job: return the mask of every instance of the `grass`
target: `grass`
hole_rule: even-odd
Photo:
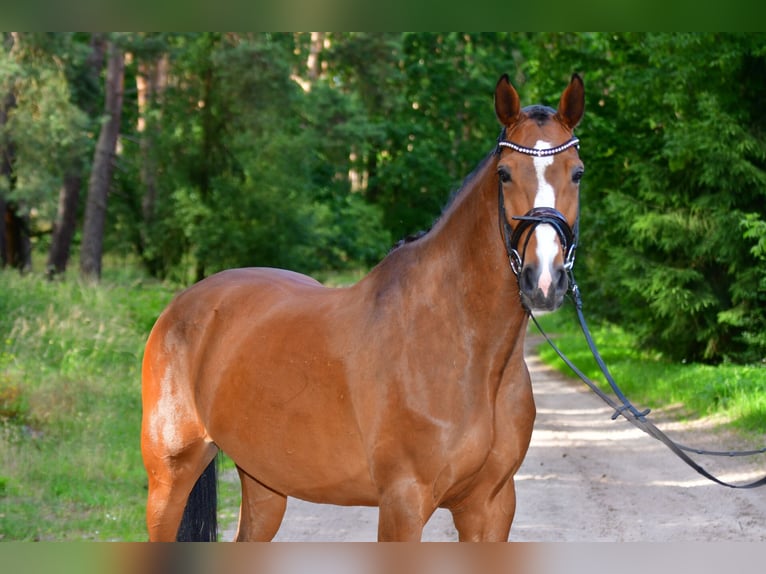
[[[140,365],[144,341],[157,314],[172,296],[173,288],[136,277],[116,283],[107,278],[99,287],[72,280],[52,283],[33,275],[21,277],[13,271],[0,272],[0,503],[0,537],[5,540],[145,540],[143,523],[146,483],[138,447],[141,411],[140,398]]]
[[[653,350],[641,347],[630,332],[611,324],[591,324],[590,328],[598,349],[615,380],[625,394],[637,407],[657,409],[670,406],[681,407],[680,411],[686,419],[715,415],[726,421],[727,426],[750,435],[762,441],[766,432],[766,364],[745,365],[723,364],[714,366],[702,364],[672,362]],[[541,324],[567,356],[590,378],[599,383],[604,391],[609,388],[592,357],[579,326],[573,308],[568,306],[556,313],[542,317]],[[565,374],[575,376],[548,345],[544,342],[539,349],[543,360]],[[530,333],[537,332],[532,326]]]

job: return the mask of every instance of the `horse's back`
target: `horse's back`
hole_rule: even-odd
[[[151,387],[183,384],[191,389],[192,379],[198,378],[199,371],[207,369],[210,357],[224,350],[238,347],[252,336],[253,331],[282,309],[293,307],[308,295],[329,291],[311,277],[286,270],[269,268],[241,268],[223,271],[202,280],[178,294],[158,317],[146,344],[143,369],[144,394],[151,392]],[[221,369],[220,359],[213,367]]]
[[[283,294],[301,291],[313,291],[325,289],[320,282],[306,275],[284,269],[268,268],[238,268],[220,272],[202,280],[180,293],[171,303],[166,311],[172,311],[175,307],[179,313],[199,312],[204,313],[211,310],[210,305],[219,305],[228,301],[240,306],[259,302],[260,298],[282,293]]]
[[[204,279],[179,293],[159,316],[151,332],[145,349],[144,364],[170,354],[177,356],[199,348],[209,342],[208,338],[218,332],[233,331],[231,336],[237,336],[241,333],[236,328],[217,329],[216,325],[234,325],[254,318],[268,310],[269,306],[283,298],[293,296],[298,292],[307,290],[311,291],[325,289],[319,282],[307,276],[286,270],[266,268],[243,268],[223,271]]]

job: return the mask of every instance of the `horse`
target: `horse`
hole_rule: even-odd
[[[584,113],[584,85],[575,73],[561,94],[557,109],[537,104],[521,108],[518,94],[505,74],[497,81],[493,105],[502,130],[496,145],[465,180],[429,231],[394,248],[364,277],[352,286],[329,288],[314,279],[289,270],[269,268],[230,269],[208,277],[179,293],[159,316],[147,340],[142,367],[142,410],[141,449],[148,480],[146,517],[149,541],[215,540],[215,458],[221,450],[235,463],[241,484],[241,502],[236,541],[269,541],[277,534],[289,497],[328,504],[378,506],[378,541],[419,541],[426,521],[438,507],[450,510],[460,541],[508,541],[516,506],[514,476],[527,453],[536,413],[530,377],[522,350],[530,310],[554,310],[562,304],[574,255],[579,207],[579,182],[584,170],[574,132]]]

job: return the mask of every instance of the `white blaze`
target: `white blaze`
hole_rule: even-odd
[[[537,241],[537,247],[536,251],[540,267],[540,274],[537,285],[547,297],[552,281],[551,271],[555,259],[558,253],[558,245],[556,233],[552,226],[544,224],[536,227],[535,234]],[[534,203],[534,207],[546,207],[555,208],[555,191],[552,185],[546,180],[545,175],[546,168],[554,162],[553,156],[535,157],[533,159],[538,185]],[[539,139],[535,145],[535,149],[547,149],[553,147],[550,143]]]

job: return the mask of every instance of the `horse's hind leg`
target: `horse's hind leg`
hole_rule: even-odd
[[[236,541],[270,541],[276,534],[281,524],[286,508],[287,497],[277,493],[263,485],[241,469],[237,467],[241,482],[242,492],[242,501],[240,511],[239,524],[236,537]]]
[[[148,477],[147,524],[150,541],[172,542],[176,539],[188,497],[198,478],[217,454],[217,446],[200,438],[189,444],[179,453],[169,453],[162,446],[152,442],[145,437],[142,446],[144,461]]]

